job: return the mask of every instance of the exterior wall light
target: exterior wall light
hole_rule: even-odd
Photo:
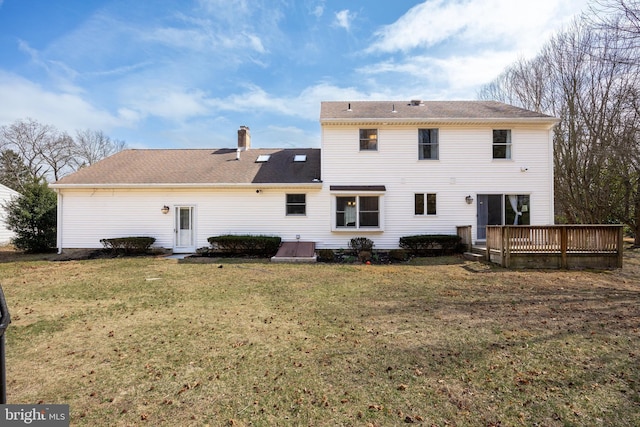
[[[465,198],[466,203],[468,204],[472,204],[474,199],[473,198],[471,195],[467,195]]]
[[[169,206],[165,205],[161,208],[161,212],[164,214],[168,214],[170,210]]]

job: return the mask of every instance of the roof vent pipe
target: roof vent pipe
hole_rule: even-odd
[[[348,112],[352,111],[351,107],[351,103],[348,103],[348,107],[347,111],[350,111]]]
[[[241,150],[239,147],[236,152],[236,160],[240,160],[240,156]]]

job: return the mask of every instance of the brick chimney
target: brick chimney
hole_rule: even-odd
[[[250,134],[249,127],[244,125],[239,127],[238,134],[238,151],[249,151],[251,144],[251,138]]]

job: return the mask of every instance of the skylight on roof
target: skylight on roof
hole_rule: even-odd
[[[271,155],[269,154],[265,154],[263,155],[259,155],[257,159],[256,158],[256,163],[265,163],[269,161]]]
[[[307,158],[306,154],[296,154],[294,157],[294,162],[306,162]]]

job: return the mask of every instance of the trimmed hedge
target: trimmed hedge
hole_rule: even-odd
[[[431,256],[444,255],[462,252],[464,245],[461,244],[461,236],[455,235],[433,234],[435,235],[423,235],[405,236],[400,238],[399,245],[401,248],[405,249],[415,256]]]
[[[151,237],[137,236],[139,237],[127,237],[104,239],[99,240],[105,249],[109,249],[115,252],[121,252],[125,254],[143,254],[147,252],[156,240],[155,238]]]
[[[222,235],[220,236],[214,236],[207,239],[211,246],[211,251],[213,254],[226,255],[242,255],[247,256],[270,257],[276,255],[281,243],[281,238],[276,236],[250,235]]]

